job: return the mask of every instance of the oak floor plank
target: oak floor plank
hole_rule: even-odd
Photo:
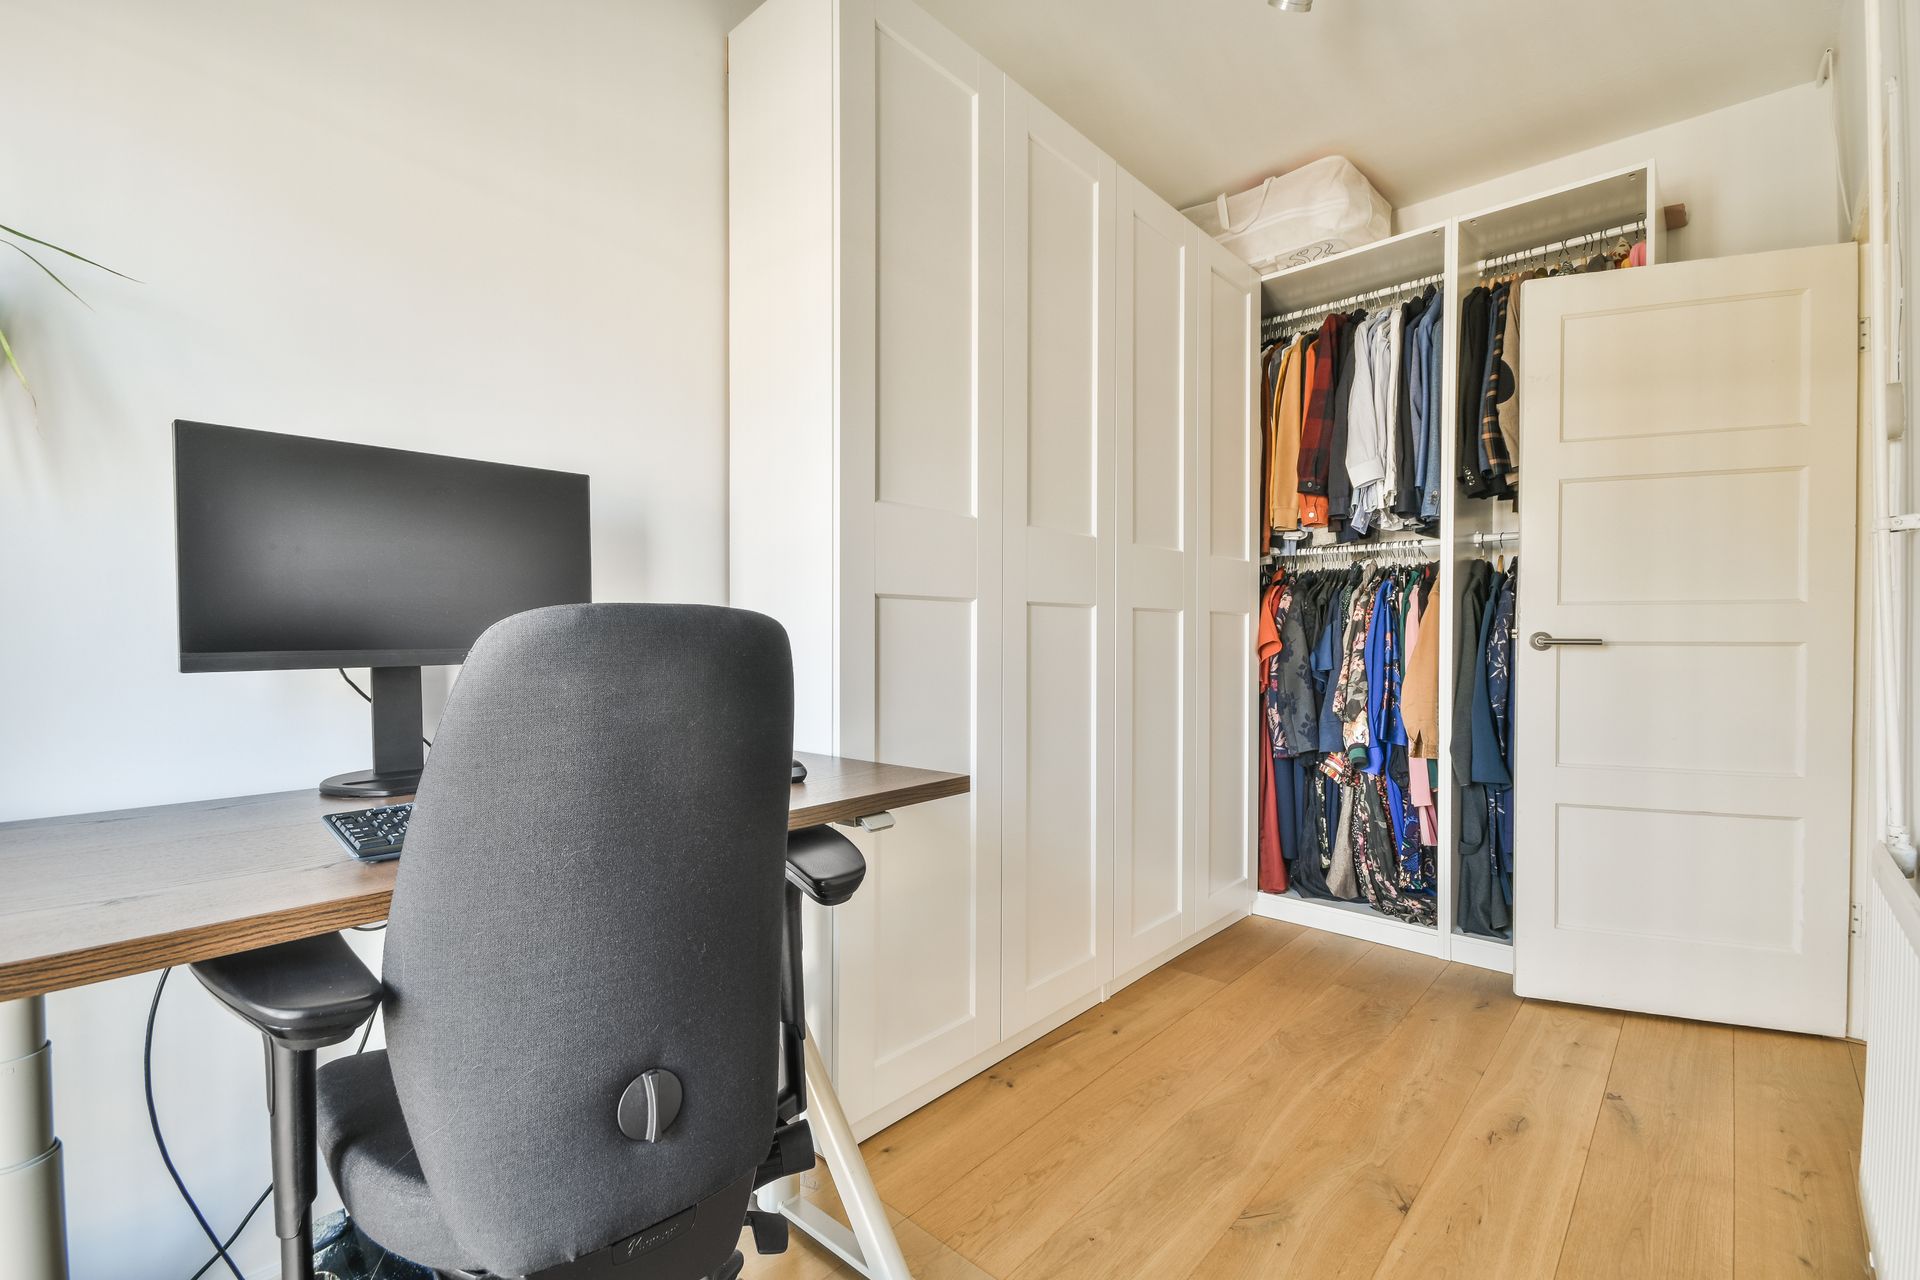
[[[1259,917],[1248,917],[1178,956],[1166,966],[1226,984],[1237,979],[1297,936],[1303,926]]]
[[[1865,1275],[1856,1185],[1862,1045],[1520,1001],[1506,976],[1291,929],[1277,951],[1232,936],[1244,923],[1210,940],[1211,953],[1157,971],[866,1144],[916,1280],[1057,1280],[1132,1276],[1171,1280],[1353,1280],[1364,1276],[1585,1280],[1595,1276],[1731,1280]],[[747,1259],[746,1280],[852,1280],[853,1272],[796,1231],[786,1256]],[[948,1164],[978,1160],[909,1215],[892,1190],[945,1183]],[[808,1199],[840,1216],[829,1169],[801,1180]],[[1203,974],[1233,974],[1247,954],[1257,958],[1225,985]]]
[[[1269,1134],[1266,1178],[1186,1273],[1188,1280],[1256,1280],[1286,1276],[1323,1278],[1372,1276],[1521,1006],[1506,975],[1450,964],[1383,1044],[1278,1121]]]
[[[1326,983],[1363,956],[1370,944],[1316,931],[1307,931],[1180,1019],[912,1215],[939,1239],[997,1276],[1008,1275],[1141,1153],[1150,1150],[1178,1119],[1282,1025],[1303,1015]]]
[[[1680,1280],[1730,1280],[1734,1273],[1734,1037],[1733,1028],[1632,1014],[1624,1020],[1556,1275],[1558,1280],[1642,1280],[1650,1275]]]
[[[857,1274],[845,1269],[838,1258],[797,1230],[791,1231],[788,1249],[783,1253],[763,1256],[756,1253],[751,1230],[743,1230],[736,1247],[745,1257],[742,1280],[836,1280],[843,1276]]]
[[[1325,986],[1300,1020],[1284,1025],[1010,1275],[1010,1280],[1104,1280],[1109,1277],[1162,1277],[1180,1271],[1231,1223],[1288,1137],[1289,1119],[1391,1035],[1446,966],[1440,960],[1378,947]]]
[[[744,1232],[738,1247],[746,1258],[741,1280],[861,1280],[861,1276],[799,1230],[793,1230],[786,1253],[763,1257],[754,1253],[751,1231]],[[909,1218],[891,1214],[893,1230],[914,1280],[997,1280],[926,1232]]]
[[[1376,1273],[1380,1277],[1547,1277],[1553,1274],[1571,1213],[1621,1025],[1621,1015],[1568,1006],[1527,1003],[1521,1008]]]
[[[1867,1047],[1862,1041],[1848,1040],[1847,1046],[1854,1070],[1857,1083],[1864,1098],[1866,1081]]]
[[[1146,975],[1102,1003],[867,1140],[861,1148],[883,1200],[910,1215],[1075,1094],[1220,989],[1225,984],[1173,966],[1165,966]],[[1261,930],[1263,942],[1274,937]]]
[[[1776,1277],[1859,1278],[1868,1274],[1856,1186],[1862,1102],[1852,1056],[1845,1042],[1741,1027],[1734,1032],[1735,1194],[1735,1267],[1740,1280],[1772,1280]]]

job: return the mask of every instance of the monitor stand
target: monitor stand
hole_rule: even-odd
[[[324,780],[318,788],[325,796],[381,798],[412,794],[417,789],[424,763],[422,732],[423,714],[421,671],[420,667],[374,667],[371,671],[373,769],[335,775]]]

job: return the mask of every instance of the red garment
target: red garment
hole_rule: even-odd
[[[1258,887],[1262,892],[1279,893],[1287,891],[1288,883],[1273,776],[1273,749],[1266,712],[1266,694],[1270,684],[1273,657],[1282,649],[1275,619],[1282,595],[1287,589],[1283,578],[1276,581],[1262,597],[1257,634],[1258,667],[1261,674],[1261,693],[1256,726],[1256,749],[1260,822],[1258,841]]]
[[[1280,831],[1270,752],[1264,723],[1258,731],[1260,820],[1258,847],[1258,890],[1270,893],[1284,893],[1289,886]]]
[[[1298,493],[1325,498],[1327,494],[1330,474],[1336,394],[1339,379],[1338,358],[1341,328],[1348,322],[1345,315],[1337,313],[1326,316],[1312,349],[1306,393],[1303,403],[1301,438],[1298,460]]]

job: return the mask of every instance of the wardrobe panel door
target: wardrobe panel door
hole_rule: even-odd
[[[1523,547],[1515,673],[1515,991],[1531,996],[1712,1021],[1839,1035],[1845,1031],[1849,921],[1856,450],[1856,256],[1850,244],[1532,282],[1522,297]]]
[[[1237,257],[1197,230],[1197,349],[1203,363],[1198,380],[1197,528],[1204,531],[1195,609],[1200,633],[1195,655],[1199,690],[1193,792],[1198,798],[1189,864],[1189,933],[1250,909],[1255,895],[1256,788],[1255,641],[1259,549],[1254,528],[1261,442],[1257,434],[1259,287],[1257,274]]]
[[[1001,1035],[999,849],[1001,589],[1002,76],[921,12],[904,2],[847,0],[841,5],[842,306],[842,681],[840,749],[845,754],[970,773],[971,794],[906,808],[886,833],[859,837],[870,867],[861,892],[835,912],[838,1005],[834,1068],[843,1103],[855,1123],[946,1075],[997,1043]]]
[[[1006,310],[1004,446],[1005,661],[1003,671],[1002,971],[1004,1031],[1010,1036],[1094,993],[1111,974],[1113,547],[1113,242],[1115,169],[1111,160],[1011,83],[1006,112]]]
[[[1196,734],[1196,459],[1195,228],[1124,172],[1119,182],[1116,282],[1116,753],[1114,967],[1117,974],[1133,970],[1178,945],[1189,929],[1189,857],[1198,823],[1192,804]]]

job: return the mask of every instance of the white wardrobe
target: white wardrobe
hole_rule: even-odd
[[[795,646],[797,748],[969,772],[972,794],[905,810],[885,833],[855,833],[870,858],[867,884],[848,906],[810,922],[810,1015],[857,1131],[870,1133],[1251,910],[1254,706],[1246,695],[1258,574],[1252,504],[1259,292],[1256,275],[960,41],[903,0],[770,0],[730,37],[732,602],[781,619]]]
[[[968,772],[971,794],[903,810],[891,830],[854,833],[870,860],[862,892],[809,922],[808,1013],[857,1133],[871,1134],[1250,911],[1516,974],[1516,990],[1545,998],[1833,1033],[1844,1013],[1849,735],[1809,682],[1850,661],[1852,549],[1813,518],[1836,513],[1852,476],[1851,269],[1833,247],[1528,283],[1521,335],[1523,506],[1469,499],[1447,484],[1436,539],[1443,621],[1465,564],[1493,534],[1527,541],[1514,638],[1549,632],[1602,643],[1518,651],[1515,945],[1459,933],[1452,791],[1442,770],[1437,929],[1387,919],[1358,904],[1256,893],[1259,677],[1253,651],[1265,538],[1261,517],[1260,318],[1352,305],[1356,296],[1438,276],[1447,309],[1442,455],[1453,472],[1460,297],[1536,250],[1642,222],[1656,259],[1660,227],[1651,164],[1606,174],[1261,279],[908,0],[767,0],[730,37],[731,601],[785,623],[795,648],[797,748]],[[1741,1001],[1739,973],[1761,971],[1796,1000]]]

